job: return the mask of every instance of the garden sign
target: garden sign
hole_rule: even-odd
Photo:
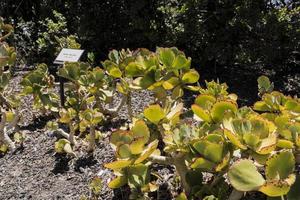
[[[54,65],[55,64],[63,65],[65,61],[66,62],[75,62],[79,61],[79,60],[82,55],[84,51],[85,50],[77,49],[71,49],[63,48],[58,55],[54,61]],[[60,94],[61,106],[64,106],[64,100],[65,102],[64,93],[64,82],[62,77],[60,77]]]

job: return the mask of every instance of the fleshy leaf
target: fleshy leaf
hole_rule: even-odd
[[[215,165],[214,163],[203,158],[196,158],[192,164],[191,163],[191,168],[194,169],[198,169],[196,168],[203,169],[212,169]]]
[[[140,154],[143,150],[145,143],[143,139],[144,138],[140,138],[135,140],[129,145],[129,148],[132,154],[137,155],[135,154]]]
[[[147,148],[143,151],[139,158],[137,159],[136,160],[134,163],[135,164],[141,163],[142,162],[148,158],[152,153],[154,153],[158,145],[158,140],[154,140],[154,141],[149,144],[148,144]]]
[[[155,124],[158,124],[166,115],[162,108],[161,109],[160,105],[156,104],[157,105],[151,105],[147,108],[144,110],[144,114],[147,119],[151,122]]]
[[[246,148],[248,147],[243,144],[241,142],[238,137],[239,136],[237,136],[230,131],[226,129],[224,129],[224,133],[225,135],[231,142],[233,144],[239,148],[244,150],[248,149]]]
[[[204,109],[208,109],[216,102],[216,98],[215,97],[211,95],[202,94],[198,96],[195,100],[195,104],[196,104],[203,108]]]
[[[235,103],[227,101],[221,101],[216,103],[215,103],[212,108],[211,113],[212,117],[214,121],[219,122],[224,118],[225,114],[229,113],[233,114],[237,112],[237,105]]]
[[[284,180],[277,180],[267,181],[263,186],[259,188],[259,192],[260,191],[265,194],[272,197],[281,196],[285,195],[290,191],[290,187],[295,181],[295,175],[291,175],[288,179]]]
[[[189,84],[195,83],[199,80],[199,76],[200,77],[198,72],[197,71],[192,69],[193,70],[191,70],[183,75],[182,80],[184,83],[191,83]]]
[[[124,176],[118,176],[118,177],[109,182],[108,185],[109,188],[114,189],[119,188],[125,185],[126,183],[127,185],[127,178]]]
[[[131,130],[133,134],[134,139],[135,138],[139,138],[143,140],[142,141],[145,143],[143,144],[147,143],[150,137],[150,132],[146,124],[143,120],[139,120],[138,122],[137,120]]]
[[[283,151],[279,153],[272,156],[267,160],[266,165],[266,175],[267,179],[284,179],[288,177],[291,173],[293,173],[295,166],[295,160],[294,156],[291,152],[287,151]]]
[[[222,160],[223,150],[223,146],[220,144],[214,143],[207,141],[201,141],[194,143],[193,146],[204,158],[216,163],[220,162]]]
[[[119,157],[120,155],[120,159],[121,157],[122,159],[131,157],[132,153],[131,152],[130,146],[127,144],[121,144],[121,145],[117,147],[117,152]]]
[[[105,164],[104,167],[114,170],[118,170],[119,169],[124,168],[130,165],[133,162],[130,160],[119,160],[109,163]]]
[[[194,103],[191,107],[192,110],[197,117],[204,121],[209,123],[211,122],[211,118],[209,114],[203,109],[199,106],[195,104]]]
[[[263,185],[265,184],[265,181],[263,177],[257,170],[255,166],[252,161],[248,160],[242,160],[235,162],[231,167],[228,172],[228,177],[230,182],[234,188],[240,191],[253,191],[258,189]]]

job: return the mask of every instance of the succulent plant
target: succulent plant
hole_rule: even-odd
[[[163,156],[153,149],[153,153],[148,153],[144,163],[147,167],[153,163],[168,165],[174,165],[181,182],[184,191],[176,199],[196,198],[207,199],[211,198],[230,199],[241,199],[244,192],[253,191],[260,191],[269,197],[296,196],[294,183],[297,183],[295,169],[296,164],[299,157],[299,115],[298,108],[299,100],[282,94],[273,90],[272,85],[265,76],[258,80],[261,90],[262,100],[255,103],[253,107],[238,107],[236,94],[227,93],[228,85],[215,82],[206,82],[207,87],[198,89],[200,93],[191,108],[197,122],[190,122],[185,119],[190,111],[185,113],[180,100],[173,102],[169,100],[165,103],[161,102],[152,104],[145,108],[142,117],[150,128],[144,130],[148,138],[156,138],[162,142]],[[117,160],[104,166],[113,170],[119,176],[113,181],[111,186],[120,187],[127,184],[134,188],[129,182],[125,172],[127,168],[137,164],[135,159],[145,147],[143,142],[138,152],[132,146],[135,140],[132,132],[133,128],[129,131],[121,130],[112,133],[111,142],[116,150]],[[159,49],[159,62],[163,68],[169,69],[173,64],[169,60],[175,59],[173,50]],[[171,76],[170,83],[163,83],[165,87],[156,81],[146,86],[149,90],[171,86],[176,82]],[[209,183],[203,184],[202,172],[210,172],[213,176]],[[234,189],[229,196],[230,188],[223,177],[225,173]],[[164,94],[159,96],[166,97]]]
[[[139,192],[147,192],[153,190],[154,186],[150,183],[148,166],[147,161],[151,155],[159,155],[160,153],[157,148],[158,144],[158,140],[150,141],[150,132],[148,127],[143,120],[136,120],[130,131],[120,130],[112,133],[111,138],[111,143],[116,150],[116,155],[118,160],[104,165],[106,166],[104,167],[114,170],[115,174],[119,176],[109,183],[109,187],[114,188],[118,188],[126,184],[128,184],[131,189],[136,192],[131,195],[137,196]]]
[[[10,92],[7,88],[11,78],[11,67],[13,66],[16,59],[16,55],[15,48],[10,46],[5,40],[13,33],[13,26],[4,23],[4,19],[0,16],[0,117],[0,151],[5,152],[9,150],[14,151],[16,147],[14,142],[11,138],[12,136],[17,134],[17,125],[21,116],[22,112],[19,106],[19,95],[12,94],[11,89]]]
[[[265,194],[271,197],[282,196],[287,194],[294,183],[296,179],[296,175],[294,173],[295,163],[295,159],[293,154],[289,151],[281,151],[269,157],[266,163],[265,167],[265,171],[266,179],[258,172],[256,167],[252,161],[248,160],[242,160],[238,161],[232,165],[228,172],[228,177],[232,186],[236,189],[240,191],[260,191]]]
[[[23,87],[22,95],[32,95],[34,99],[34,108],[37,109],[42,109],[46,110],[44,111],[49,110],[53,112],[58,112],[58,108],[59,106],[58,101],[59,101],[58,97],[53,91],[55,85],[54,84],[54,77],[48,72],[48,68],[46,64],[41,64],[37,66],[37,69],[29,73],[22,79],[21,84]]]
[[[195,104],[193,104],[191,108],[194,113],[196,117],[196,118],[207,123],[218,123],[222,122],[225,118],[233,117],[237,111],[238,110],[237,103],[233,100],[228,99],[224,100],[217,100],[214,96],[205,94],[200,94],[195,100]]]

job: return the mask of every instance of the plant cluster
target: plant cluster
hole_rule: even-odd
[[[11,72],[11,68],[15,61],[16,57],[15,48],[10,46],[5,40],[13,33],[13,26],[4,23],[3,18],[0,17],[0,114],[1,118],[0,123],[0,152],[5,152],[9,149],[13,151],[16,147],[15,146],[15,142],[21,142],[22,138],[20,133],[17,132],[17,124],[19,120],[21,115],[21,111],[18,105],[19,102],[18,97],[11,94],[11,91],[8,91],[7,87],[12,76]],[[15,141],[10,138],[14,135]]]
[[[103,68],[98,67],[92,68],[88,63],[65,63],[63,67],[59,69],[57,74],[67,80],[65,93],[66,101],[64,106],[59,108],[57,96],[53,92],[53,78],[49,73],[44,65],[40,65],[37,69],[25,76],[22,82],[24,89],[23,93],[33,95],[35,108],[41,108],[44,112],[51,111],[57,116],[56,122],[49,122],[48,126],[53,133],[58,134],[64,137],[56,142],[55,148],[58,153],[66,153],[75,156],[74,148],[85,146],[88,152],[94,152],[96,140],[100,138],[101,134],[98,127],[109,118],[117,116],[121,108],[126,105],[130,119],[135,115],[132,110],[131,95],[133,91],[146,90],[152,91],[155,97],[155,102],[162,104],[165,110],[171,111],[171,107],[174,102],[181,102],[181,98],[185,89],[197,90],[198,86],[190,85],[198,81],[200,75],[195,70],[190,68],[191,59],[186,57],[184,53],[175,48],[158,48],[156,52],[151,52],[145,49],[140,49],[133,52],[129,50],[113,51],[109,54],[109,59],[102,62]],[[118,104],[113,104],[115,96],[120,96]],[[68,132],[59,127],[66,124]]]
[[[300,196],[295,188],[299,188],[299,177],[295,168],[300,162],[300,100],[296,97],[290,97],[273,90],[274,86],[267,77],[260,77],[258,81],[260,100],[250,107],[239,107],[237,103],[237,95],[229,93],[227,85],[212,81],[206,83],[206,87],[200,87],[198,83],[200,75],[191,66],[191,59],[176,48],[158,48],[154,53],[146,49],[111,51],[108,59],[102,62],[102,67],[92,67],[86,63],[66,63],[58,71],[58,75],[66,79],[66,103],[59,107],[58,98],[54,91],[55,87],[54,77],[48,73],[47,65],[41,65],[24,77],[21,83],[24,89],[20,95],[33,95],[34,107],[44,113],[51,112],[58,118],[48,123],[48,128],[54,133],[63,136],[55,144],[56,153],[65,153],[76,157],[76,150],[85,145],[87,152],[94,152],[97,139],[101,138],[100,125],[108,119],[117,115],[125,104],[132,123],[111,134],[110,142],[116,153],[116,161],[105,164],[106,168],[113,170],[116,176],[109,184],[112,189],[128,185],[131,189],[130,199],[148,199],[148,193],[157,190],[152,164],[170,165],[174,166],[181,182],[182,192],[177,199],[228,199],[233,200],[242,198],[245,192],[259,191],[270,197],[279,197],[290,200]],[[10,68],[16,56],[13,48],[3,41],[12,33],[12,27],[0,21],[1,35],[0,67],[1,111],[0,134],[1,150],[15,149],[15,145],[10,136],[16,132],[20,113],[17,99],[6,90],[11,75]],[[134,113],[131,107],[131,98],[133,91],[150,90],[155,98],[153,103],[144,109],[143,113]],[[190,90],[199,94],[190,109],[185,110],[182,98],[185,90]],[[118,105],[112,104],[114,96],[122,95]],[[209,173],[213,176],[208,180],[204,180],[203,173]],[[234,189],[231,191],[228,181]],[[194,117],[191,123],[191,113]],[[15,134],[17,139],[21,136]]]
[[[166,98],[167,103],[158,102],[146,108],[143,113],[132,120],[132,124],[125,130],[119,130],[112,133],[111,138],[111,143],[116,152],[117,160],[104,166],[113,170],[117,177],[109,183],[109,187],[118,188],[128,184],[132,191],[130,198],[135,199],[148,199],[147,194],[157,189],[154,180],[153,164],[171,165],[175,166],[176,171],[180,178],[183,192],[177,199],[197,199],[210,198],[225,199],[233,200],[242,198],[246,192],[259,191],[266,195],[271,199],[277,197],[284,199],[294,199],[299,197],[297,190],[299,186],[299,176],[296,169],[300,162],[300,100],[296,97],[286,96],[279,92],[273,90],[273,85],[267,77],[262,76],[258,80],[260,100],[250,107],[238,107],[236,95],[228,93],[226,84],[220,84],[216,82],[206,82],[206,88],[198,88],[199,95],[191,107],[194,117],[198,123],[194,124],[187,122],[187,113],[183,112],[183,107],[179,99],[172,101]],[[211,173],[213,177],[209,180],[203,180],[203,173]],[[231,193],[227,181],[234,188]]]

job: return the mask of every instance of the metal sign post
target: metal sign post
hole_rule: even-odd
[[[63,48],[59,54],[54,61],[54,64],[59,64],[57,65],[63,66],[64,62],[78,62],[84,51],[85,50],[75,49],[69,49]],[[64,107],[65,100],[64,91],[64,79],[63,77],[59,77],[60,87],[60,96],[61,106]]]

